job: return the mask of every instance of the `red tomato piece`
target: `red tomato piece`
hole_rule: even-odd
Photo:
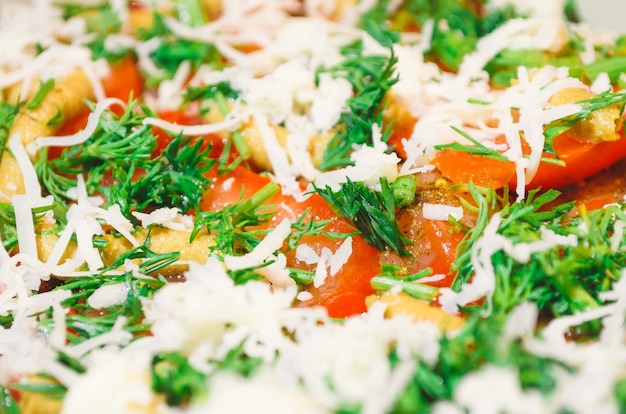
[[[360,314],[366,311],[365,298],[375,293],[370,283],[371,279],[381,272],[377,249],[367,244],[361,237],[357,236],[352,239],[352,254],[348,260],[334,276],[329,275],[321,286],[317,288],[310,286],[308,290],[314,297],[301,303],[296,306],[324,306],[331,317],[342,318]],[[329,247],[334,253],[344,240],[333,240],[320,237],[316,243],[309,245],[317,251],[323,247]]]
[[[618,161],[626,157],[626,140],[623,136],[623,130],[620,139],[616,141],[596,143],[583,142],[569,137],[566,133],[555,138],[553,148],[561,160],[565,162],[565,166],[561,166],[544,162],[540,164],[539,168],[535,176],[528,185],[529,188],[555,188],[574,183],[594,175]]]
[[[110,72],[101,80],[107,97],[114,97],[126,102],[132,97],[137,98],[143,93],[144,87],[144,80],[134,59],[130,54],[119,61],[110,65]],[[114,112],[123,110],[117,106],[111,107]]]
[[[202,120],[196,112],[179,110],[173,111],[161,111],[158,115],[163,120],[181,125],[197,125],[202,123]],[[154,152],[153,156],[160,154],[173,140],[172,134],[171,134],[156,126],[152,128],[157,139],[157,147]],[[210,134],[208,135],[194,137],[194,140],[199,138],[204,140],[207,144],[212,143],[213,147],[210,155],[217,158],[223,152],[224,144],[222,137],[217,134]]]
[[[130,55],[128,55],[120,61],[110,65],[110,72],[102,80],[104,91],[107,97],[113,97],[118,98],[127,103],[131,96],[135,98],[142,94],[144,87],[144,81],[135,62],[134,58]],[[57,132],[58,135],[68,135],[73,134],[83,129],[86,125],[90,111],[86,108],[80,114],[71,119],[65,121],[59,128]],[[113,105],[110,110],[119,115],[123,114],[123,109],[117,105]],[[58,155],[58,150],[51,149],[50,153]]]
[[[465,236],[463,233],[451,233],[449,230],[449,223],[444,221],[422,220],[422,229],[430,247],[428,254],[431,258],[428,267],[432,268],[434,274],[445,274],[446,278],[428,284],[439,287],[448,287],[452,284],[455,275],[451,272],[451,268],[456,258],[456,251],[458,246]]]
[[[467,152],[450,149],[445,149],[438,152],[432,162],[440,171],[442,175],[457,184],[466,183],[472,180],[474,184],[484,187],[490,186],[495,189],[501,188],[511,180],[515,173],[515,166],[512,162],[500,160],[488,157],[475,155]]]
[[[374,293],[370,283],[371,278],[380,273],[380,266],[376,249],[369,245],[360,236],[354,236],[351,257],[334,276],[329,276],[324,284],[317,288],[309,286],[307,290],[313,295],[311,299],[298,303],[297,306],[325,306],[332,317],[345,317],[366,311],[365,298]],[[201,209],[207,211],[216,211],[239,200],[242,195],[244,199],[249,197],[270,181],[268,177],[262,176],[242,167],[238,167],[228,174],[219,176],[214,170],[210,176],[214,183],[201,201]],[[336,215],[319,195],[314,194],[303,202],[297,202],[292,196],[278,194],[266,202],[277,207],[278,212],[270,226],[281,221],[284,216],[295,221],[307,208],[315,220],[331,220],[325,230],[328,231],[350,233],[354,231],[347,222]],[[307,244],[319,254],[324,247],[329,248],[334,254],[345,239],[333,239],[323,235],[305,237],[300,241]],[[288,266],[314,271],[316,265],[308,265],[297,260],[293,251],[286,254]]]

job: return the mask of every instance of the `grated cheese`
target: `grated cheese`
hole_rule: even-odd
[[[8,91],[14,88],[25,98],[37,80],[58,79],[79,67],[87,75],[98,103],[83,130],[69,136],[38,137],[24,149],[18,132],[7,141],[25,182],[7,184],[7,189],[26,189],[10,199],[14,208],[19,252],[10,254],[0,242],[0,317],[11,315],[13,322],[0,324],[0,385],[11,384],[43,371],[68,388],[62,413],[103,412],[249,412],[253,411],[325,413],[358,407],[363,414],[389,412],[414,378],[439,362],[442,332],[431,322],[414,322],[406,314],[388,317],[385,303],[373,303],[366,313],[336,323],[322,307],[294,308],[294,302],[318,301],[321,296],[299,288],[289,272],[294,260],[314,266],[313,287],[320,288],[352,259],[353,237],[346,238],[336,250],[300,242],[295,252],[281,253],[300,212],[283,201],[277,208],[284,219],[269,231],[250,253],[240,256],[212,252],[204,265],[192,261],[179,282],[167,282],[150,297],[139,298],[152,336],[136,338],[128,330],[129,319],[118,317],[111,330],[74,345],[68,340],[67,289],[36,293],[50,275],[88,279],[105,268],[101,250],[94,246],[94,237],[113,230],[129,246],[141,245],[133,234],[137,224],[188,232],[194,229],[193,218],[173,208],[134,212],[126,218],[117,204],[104,209],[105,195],[89,196],[81,175],[67,196],[75,201],[63,216],[55,216],[63,228],[45,263],[40,262],[33,209],[53,204],[51,197],[45,197],[32,161],[42,147],[79,145],[91,137],[106,110],[126,103],[105,96],[102,80],[109,68],[104,60],[92,61],[86,24],[79,16],[65,22],[49,0],[0,0],[0,101],[9,100]],[[229,132],[249,122],[258,129],[272,168],[271,178],[281,185],[283,195],[302,202],[308,195],[301,181],[336,190],[349,179],[379,190],[381,177],[393,182],[399,175],[432,172],[436,145],[468,142],[450,127],[457,127],[487,147],[504,153],[515,165],[517,198],[521,201],[539,166],[545,142],[544,126],[581,110],[579,104],[549,105],[550,96],[566,88],[586,88],[597,94],[611,89],[609,73],[600,73],[589,87],[570,75],[566,67],[518,68],[516,84],[495,90],[484,67],[503,50],[534,49],[557,54],[569,42],[568,29],[582,37],[584,49],[578,54],[582,64],[596,62],[600,43],[584,25],[565,26],[562,0],[521,2],[494,0],[486,3],[487,11],[510,5],[528,17],[512,19],[481,38],[475,51],[465,56],[458,73],[444,72],[425,55],[431,52],[434,30],[451,30],[445,20],[421,22],[420,33],[403,33],[392,51],[398,59],[390,101],[401,105],[416,120],[411,132],[399,139],[407,159],[401,160],[382,139],[389,120],[372,125],[372,146],[354,146],[349,167],[322,172],[316,168],[313,154],[324,138],[333,135],[354,91],[350,81],[319,70],[346,61],[341,49],[360,40],[365,55],[391,54],[369,34],[354,26],[378,4],[372,0],[351,3],[320,0],[237,0],[220,2],[221,10],[208,24],[191,27],[166,16],[165,27],[180,38],[213,44],[230,67],[219,69],[182,62],[172,79],[165,80],[142,97],[152,110],[177,110],[187,85],[202,86],[226,80],[240,93],[223,122],[186,126],[147,116],[143,124],[190,136]],[[511,311],[497,346],[506,349],[516,340],[530,354],[559,361],[570,369],[556,367],[545,373],[556,380],[551,393],[521,387],[519,368],[489,363],[459,378],[450,401],[435,401],[430,409],[436,413],[618,412],[614,385],[623,380],[626,355],[623,339],[626,305],[626,271],[601,296],[597,307],[551,320],[537,336],[539,307],[525,302]],[[469,253],[475,275],[457,291],[442,287],[439,302],[451,314],[474,301],[487,300],[486,318],[497,283],[492,255],[500,251],[524,264],[535,254],[554,247],[578,246],[579,240],[542,227],[539,240],[515,243],[498,233],[501,217],[495,213]],[[207,395],[179,407],[169,407],[153,390],[150,365],[156,355],[175,351],[206,377]],[[134,49],[142,73],[156,77],[167,77],[151,57],[163,45],[164,37],[141,41],[130,36],[132,8],[123,0],[109,1],[125,32],[106,37],[105,50]],[[103,285],[85,297],[86,305],[97,310],[125,303],[131,288],[127,282]],[[245,376],[218,367],[234,350],[261,362],[262,367]],[[592,320],[603,325],[599,338],[582,346],[564,339],[571,329]],[[431,220],[463,219],[465,208],[424,202],[422,215]],[[227,272],[252,268],[265,279],[236,284]],[[610,241],[612,252],[620,253],[625,223],[617,220]],[[123,270],[109,271],[104,276],[129,274],[146,279],[137,263],[127,259]],[[86,370],[80,374],[58,360],[58,350],[77,360]],[[437,274],[419,279],[420,283],[441,282],[447,275]],[[387,3],[387,11],[394,14],[403,6],[401,0]],[[40,328],[46,311],[51,311],[51,329]],[[171,7],[171,1],[143,2],[139,5]],[[285,146],[279,142],[275,126],[287,132]],[[76,253],[60,264],[74,239]],[[222,182],[221,190],[232,189],[234,177]],[[242,51],[242,44],[258,47],[255,51]],[[53,224],[52,211],[44,223]],[[582,224],[579,233],[592,231]]]
[[[460,220],[463,216],[463,209],[461,206],[455,207],[443,204],[423,203],[423,214],[424,218],[432,220],[446,221],[452,216],[455,220]]]

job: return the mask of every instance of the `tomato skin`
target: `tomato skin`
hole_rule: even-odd
[[[348,260],[334,276],[329,275],[324,283],[316,289],[313,285],[306,287],[313,297],[305,301],[297,302],[295,306],[324,306],[332,317],[341,318],[366,312],[365,297],[375,293],[370,284],[371,278],[380,273],[380,265],[377,250],[368,244],[359,236],[352,236],[352,253]],[[200,208],[205,211],[216,211],[229,204],[237,202],[241,197],[248,198],[271,180],[240,166],[225,175],[218,175],[214,169],[208,177],[214,182],[203,198]],[[325,230],[330,232],[353,233],[354,229],[344,220],[339,218],[318,194],[312,194],[305,202],[297,202],[293,197],[279,193],[265,203],[276,206],[278,211],[269,226],[274,226],[284,218],[295,220],[308,209],[314,220],[330,220]],[[341,238],[333,239],[323,235],[309,236],[302,237],[301,243],[307,244],[319,255],[324,247],[335,253],[345,239]],[[315,264],[311,265],[301,262],[296,258],[295,251],[291,251],[286,254],[287,266],[315,272]]]
[[[144,80],[132,55],[129,54],[118,62],[110,63],[110,71],[102,80],[102,82],[106,96],[118,98],[124,102],[128,102],[131,97],[134,99],[138,97],[143,93],[144,87]],[[118,111],[122,108],[112,107],[112,110]]]
[[[329,275],[321,286],[317,288],[310,286],[307,290],[313,295],[311,299],[301,302],[296,306],[324,306],[331,317],[342,318],[360,314],[367,310],[365,298],[375,293],[370,283],[371,279],[382,271],[378,259],[378,253],[376,249],[365,242],[362,237],[356,236],[352,240],[352,253],[349,259],[335,275]],[[308,244],[318,252],[320,247],[329,247],[334,253],[343,241],[334,241],[327,238],[321,239],[315,244]]]
[[[200,116],[195,111],[171,110],[166,110],[158,113],[158,117],[166,121],[182,125],[197,125],[202,123]],[[224,149],[224,140],[219,134],[209,134],[192,138],[192,140],[201,139],[207,144],[213,145],[210,155],[214,158],[218,158]],[[174,140],[171,134],[158,127],[153,126],[153,131],[157,140],[157,146],[153,154],[154,157],[161,153]]]
[[[429,285],[439,287],[449,287],[452,283],[455,276],[451,269],[456,257],[457,248],[465,236],[463,232],[453,232],[449,222],[440,220],[433,220],[425,218],[421,208],[409,208],[399,212],[398,219],[404,233],[410,236],[412,244],[406,246],[411,254],[410,256],[402,256],[389,252],[383,252],[379,253],[381,262],[397,266],[401,271],[400,276],[417,273],[427,268],[431,268],[434,275],[444,275],[442,279],[430,282]]]
[[[106,97],[114,97],[119,99],[126,103],[131,97],[136,98],[142,94],[144,89],[144,81],[135,62],[134,58],[130,55],[126,55],[121,61],[111,64],[109,73],[102,79],[102,83]],[[90,113],[89,109],[85,107],[83,111],[73,118],[63,122],[57,131],[57,135],[68,135],[73,134],[83,129],[86,125]],[[112,105],[110,110],[118,115],[123,115],[124,109],[118,105]],[[51,149],[50,153],[58,153],[58,150]]]
[[[565,162],[565,166],[560,166],[543,162],[540,165],[536,174],[527,186],[529,188],[555,188],[574,183],[590,177],[626,157],[626,138],[623,137],[623,130],[619,133],[622,137],[616,141],[596,143],[582,142],[563,134],[555,138],[553,147],[561,160]],[[511,187],[515,189],[515,176],[511,183]]]
[[[585,142],[572,138],[565,133],[554,138],[553,147],[560,160],[564,162],[564,166],[549,163],[541,162],[534,177],[527,185],[527,189],[542,188],[556,188],[581,181],[596,174],[620,160],[626,157],[626,140],[621,130],[622,139],[615,141],[597,143]],[[466,152],[448,149],[438,152],[432,162],[439,170],[443,176],[457,184],[468,183],[471,179],[476,185],[498,189],[508,184],[510,188],[515,189],[517,185],[517,178],[514,163],[471,154]],[[555,157],[544,153],[544,157],[555,159]]]
[[[438,168],[442,175],[456,184],[462,184],[467,183],[471,180],[475,184],[482,187],[490,187],[496,189],[501,188],[512,180],[515,174],[515,166],[512,162],[499,160],[488,157],[476,155],[463,151],[451,149],[445,149],[438,152],[432,163]]]
[[[451,233],[449,229],[450,225],[447,221],[422,220],[422,227],[426,239],[430,246],[429,254],[433,257],[428,266],[433,269],[433,274],[444,274],[445,278],[428,284],[438,287],[447,287],[451,286],[455,276],[452,272],[451,268],[456,258],[456,251],[458,246],[466,234],[460,233]]]

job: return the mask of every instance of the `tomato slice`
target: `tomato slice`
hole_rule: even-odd
[[[324,306],[331,317],[342,318],[360,314],[366,311],[365,298],[375,293],[370,283],[371,279],[382,271],[379,263],[377,250],[365,242],[361,236],[355,236],[352,240],[352,252],[348,260],[335,275],[328,275],[324,283],[318,287],[310,286],[307,290],[312,294],[312,298],[295,305],[298,306]],[[343,240],[332,240],[328,238],[320,238],[314,243],[307,243],[318,253],[322,247],[327,247],[334,252],[338,249]]]
[[[501,188],[506,184],[510,182],[515,173],[515,165],[509,161],[504,161],[488,157],[476,155],[463,151],[451,149],[445,149],[438,152],[432,163],[438,168],[442,175],[456,184],[468,183],[471,179],[475,185],[485,187],[489,186],[495,189]]]
[[[141,75],[134,59],[131,55],[128,55],[118,62],[111,64],[109,73],[102,80],[105,96],[118,98],[124,102],[128,102],[131,97],[135,98],[141,95],[144,89],[144,81]],[[90,113],[89,109],[85,107],[83,111],[73,118],[63,122],[57,132],[58,135],[67,135],[75,133],[83,129],[86,125]],[[117,105],[113,105],[110,110],[118,115],[122,115],[124,109]],[[50,152],[58,152],[55,149]]]
[[[547,162],[541,162],[536,174],[526,187],[530,189],[540,187],[545,189],[550,188],[557,188],[583,180],[596,174],[620,160],[626,157],[626,139],[621,131],[622,138],[616,141],[596,143],[585,142],[572,138],[565,133],[556,137],[553,143],[553,147],[559,159],[565,162],[564,166],[554,164]],[[467,183],[471,180],[479,186],[490,186],[495,189],[500,188],[507,184],[512,188],[516,188],[516,179],[515,167],[513,163],[451,149],[446,149],[438,152],[432,162],[439,170],[443,176],[455,183]],[[545,158],[556,159],[553,155],[544,154]]]
[[[456,258],[456,251],[458,246],[466,234],[460,233],[451,233],[449,229],[450,225],[447,221],[437,221],[424,219],[422,222],[422,227],[425,237],[430,248],[428,251],[429,261],[428,266],[433,270],[433,274],[443,274],[446,278],[428,283],[431,285],[439,287],[447,287],[451,286],[455,275],[451,272],[451,268]]]
[[[555,188],[574,183],[590,177],[626,157],[626,138],[624,138],[622,129],[620,133],[623,137],[615,141],[596,143],[583,142],[570,137],[565,133],[555,138],[553,148],[561,160],[565,162],[565,166],[563,166],[542,162],[535,176],[528,185],[528,188]],[[516,182],[514,177],[512,183]],[[513,183],[511,188],[515,188]]]
[[[296,306],[324,306],[332,317],[342,318],[361,313],[366,311],[365,298],[375,292],[370,284],[371,278],[380,273],[380,266],[376,249],[369,245],[359,236],[352,236],[352,252],[347,261],[335,275],[329,275],[324,284],[318,287],[308,286],[307,290],[312,294],[311,298],[297,303]],[[214,169],[209,177],[214,182],[201,201],[201,209],[208,211],[216,211],[239,200],[241,196],[248,198],[271,180],[240,166],[225,175],[218,175]],[[278,194],[266,202],[277,207],[278,212],[272,223],[277,223],[285,217],[295,221],[307,208],[315,220],[330,220],[324,231],[332,232],[351,233],[355,230],[344,220],[339,218],[319,195],[313,194],[305,202],[297,202],[292,196]],[[301,243],[307,244],[319,255],[324,247],[335,253],[345,239],[341,238],[331,238],[325,235],[309,235],[302,238]],[[286,254],[288,266],[315,272],[315,264],[309,265],[296,259],[295,250]]]
[[[144,80],[141,74],[133,56],[129,54],[119,61],[110,65],[110,71],[102,80],[106,96],[118,98],[126,103],[132,95],[134,99],[138,97],[143,93],[144,87]],[[112,110],[119,112],[122,108],[113,107]]]

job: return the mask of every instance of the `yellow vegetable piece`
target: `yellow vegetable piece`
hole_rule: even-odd
[[[623,122],[620,109],[617,105],[612,105],[592,112],[590,116],[584,120],[577,123],[567,132],[569,136],[580,141],[584,141],[596,143],[619,140],[620,136],[619,132],[622,127]],[[551,104],[557,106],[593,98],[595,95],[591,92],[585,89],[579,88],[564,88],[553,95],[549,100]]]
[[[53,88],[45,96],[39,106],[33,109],[27,109],[27,106],[17,115],[9,132],[9,137],[16,133],[20,135],[23,145],[27,145],[39,137],[54,135],[59,125],[49,122],[60,115],[62,119],[70,119],[78,115],[85,107],[84,100],[94,100],[95,98],[91,83],[85,73],[80,69],[76,69],[72,74],[56,82]],[[15,159],[8,151],[3,151],[0,160],[0,192],[10,198],[14,195],[25,193],[22,173]],[[8,201],[1,196],[0,201]]]
[[[387,305],[385,316],[389,318],[399,315],[406,315],[411,317],[415,322],[422,321],[428,321],[437,325],[442,332],[452,332],[458,330],[464,326],[464,319],[458,316],[447,313],[440,308],[430,305],[428,302],[416,299],[403,292],[398,293],[386,292],[379,296],[369,296],[366,301],[369,308],[375,302],[383,302]]]

